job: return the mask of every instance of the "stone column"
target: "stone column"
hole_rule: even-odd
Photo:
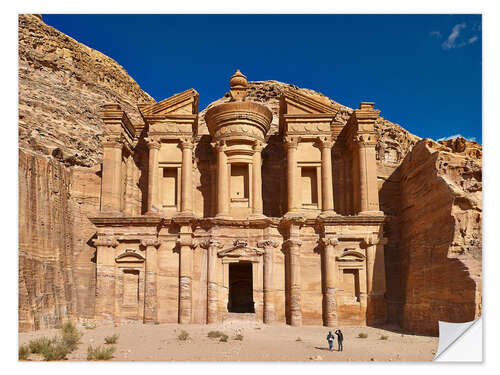
[[[300,248],[302,244],[302,241],[292,238],[284,242],[287,248],[288,256],[288,266],[290,278],[289,294],[290,298],[290,324],[293,326],[302,326],[302,319],[300,295]]]
[[[179,324],[187,324],[191,323],[192,309],[192,259],[193,255],[192,252],[196,245],[195,241],[194,241],[190,232],[182,232],[183,226],[177,242],[179,246],[180,255],[179,290]]]
[[[337,162],[337,168],[338,189],[336,186],[336,190],[338,205],[336,206],[334,205],[336,211],[340,214],[345,214],[345,188],[344,163],[343,154],[339,152],[339,153],[334,154],[335,158]]]
[[[106,212],[121,212],[122,208],[122,149],[123,145],[120,137],[108,137],[102,142],[103,148],[102,180],[101,211]]]
[[[369,295],[372,293],[373,285],[374,268],[375,264],[376,250],[376,245],[378,241],[374,238],[368,237],[363,240],[362,244],[366,249],[366,274],[367,294]]]
[[[215,147],[217,151],[217,215],[215,216],[222,217],[229,217],[229,180],[228,171],[227,156],[225,152],[227,148],[223,140],[221,143],[217,143]]]
[[[157,256],[157,249],[161,243],[157,238],[141,239],[141,244],[145,249],[145,255],[146,259],[145,266],[145,277],[144,308],[144,323],[154,324],[158,322],[157,309]]]
[[[285,141],[287,150],[287,178],[288,200],[288,212],[295,212],[299,210],[298,196],[297,191],[297,185],[298,181],[297,176],[297,165],[296,156],[298,144],[298,137],[286,137]]]
[[[339,242],[337,238],[333,237],[322,238],[322,242],[324,250],[324,265],[325,267],[323,299],[323,311],[324,325],[328,327],[332,327],[337,325],[337,315],[336,292],[337,277],[336,273],[335,248]]]
[[[193,162],[192,164],[192,153],[194,145],[191,139],[181,139],[182,156],[181,179],[181,212],[187,214],[191,215],[193,211],[192,189]]]
[[[134,199],[134,182],[135,184],[134,175],[134,161],[132,156],[126,157],[126,173],[124,177],[125,182],[125,186],[124,197],[125,195],[123,210],[124,214],[128,216],[134,216],[134,207],[132,203]]]
[[[359,173],[360,199],[360,208],[359,210],[361,215],[381,215],[379,208],[377,174],[376,155],[375,148],[377,140],[377,136],[375,132],[375,123],[378,117],[380,111],[373,109],[375,103],[369,102],[362,102],[359,109],[355,110],[355,115],[357,123],[357,129],[356,140],[358,144]]]
[[[112,237],[107,237],[94,240],[94,244],[97,248],[97,266],[96,295],[96,299],[95,314],[97,318],[107,321],[113,321],[115,312],[114,306],[115,300],[115,253],[114,249],[118,245],[118,241]]]
[[[385,273],[384,250],[384,245],[388,242],[386,238],[379,239],[377,235],[372,237],[368,237],[363,241],[362,246],[366,248],[366,275],[367,297],[367,323],[371,324],[385,322],[386,314],[385,301],[384,296],[386,289]]]
[[[351,160],[348,150],[344,153],[344,197],[345,215],[352,215],[352,173]]]
[[[359,178],[360,200],[360,212],[364,212],[368,211],[368,176],[366,154],[366,149],[361,137],[359,137],[357,142],[358,148],[359,172]]]
[[[254,149],[253,159],[252,180],[253,178],[252,187],[252,194],[253,200],[252,204],[253,210],[253,215],[258,216],[263,216],[262,184],[262,180],[261,171],[262,165],[261,152],[264,147],[263,143],[259,141],[255,141],[253,149]]]
[[[332,176],[332,167],[331,150],[333,145],[332,141],[330,137],[320,137],[321,157],[322,202],[322,211],[327,211],[335,213],[334,208],[333,181]]]
[[[379,212],[379,204],[376,163],[375,150],[375,142],[372,135],[359,135],[358,138],[359,166],[360,198],[360,212],[362,213],[366,212],[373,213]]]
[[[158,156],[161,144],[158,140],[151,138],[146,139],[149,151],[148,186],[148,213],[156,213],[160,210],[159,193],[159,173]]]
[[[217,323],[218,319],[218,295],[217,274],[216,270],[217,264],[217,251],[223,247],[222,243],[214,239],[208,239],[199,244],[199,245],[207,250],[207,317],[207,324]]]
[[[272,324],[275,319],[274,292],[273,279],[273,248],[276,248],[278,246],[278,242],[271,240],[265,240],[257,242],[257,246],[264,249],[264,262],[263,266],[264,270],[263,281],[264,303],[264,324]]]

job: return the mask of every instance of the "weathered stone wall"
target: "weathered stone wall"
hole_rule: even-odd
[[[438,320],[452,322],[466,322],[477,318],[481,312],[481,192],[482,188],[481,159],[467,156],[465,152],[457,153],[430,140],[421,140],[407,156],[401,166],[401,217],[399,250],[401,265],[400,276],[404,300],[401,321],[402,327],[412,332],[433,335],[438,335]]]
[[[101,53],[85,46],[44,23],[40,18],[33,15],[19,15],[19,52],[19,330],[30,330],[50,327],[71,316],[93,317],[94,311],[95,287],[95,249],[90,241],[96,230],[87,217],[98,212],[100,203],[100,163],[102,156],[101,140],[104,125],[99,121],[99,110],[105,102],[119,102],[136,124],[142,123],[136,108],[136,102],[152,101],[151,97],[144,92],[119,64]],[[140,194],[133,181],[126,181],[131,188],[130,205],[136,213]],[[138,179],[141,171],[134,171]]]
[[[73,274],[72,244],[73,236],[70,221],[70,209],[68,200],[70,184],[70,175],[63,165],[56,161],[20,150],[19,156],[19,330],[32,330],[55,326],[62,319],[70,317],[75,311],[75,286]]]

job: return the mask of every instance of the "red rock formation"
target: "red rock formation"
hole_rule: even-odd
[[[427,139],[416,144],[401,165],[401,219],[399,248],[401,267],[401,277],[403,300],[401,322],[402,327],[412,332],[434,335],[438,335],[438,321],[465,322],[473,320],[481,314],[481,261],[482,257],[481,234],[481,196],[482,184],[480,147],[473,147],[479,153],[479,157],[469,157],[465,147],[458,152]]]

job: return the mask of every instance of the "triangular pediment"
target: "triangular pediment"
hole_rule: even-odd
[[[337,108],[326,98],[304,94],[297,91],[288,90],[283,93],[280,99],[280,115],[323,114],[331,114],[337,112]]]
[[[344,251],[341,255],[335,258],[339,261],[362,261],[365,259],[365,255],[358,251],[349,249],[349,250]]]
[[[192,115],[198,113],[198,94],[193,88],[188,90],[174,95],[173,96],[156,103],[150,104],[139,104],[138,108],[143,117],[158,117],[172,115]]]
[[[144,256],[143,256],[132,249],[127,249],[127,250],[116,257],[115,260],[118,263],[144,262],[145,260]]]
[[[219,257],[233,257],[238,258],[243,257],[241,258],[260,256],[264,254],[264,251],[260,249],[248,246],[246,240],[237,240],[232,244],[235,246],[225,249],[221,250],[217,253]]]

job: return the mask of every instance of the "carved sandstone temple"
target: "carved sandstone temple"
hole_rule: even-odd
[[[246,100],[247,78],[238,71],[230,79],[230,101],[210,107],[204,116],[207,131],[202,132],[198,119],[198,93],[191,89],[157,103],[137,105],[145,124],[133,125],[118,104],[106,105],[102,113],[105,132],[100,215],[90,218],[98,229],[94,241],[97,251],[96,317],[104,321],[140,320],[146,323],[216,323],[240,313],[254,314],[257,321],[298,325],[361,325],[382,323],[386,321],[384,247],[383,227],[385,218],[379,207],[375,152],[376,141],[374,127],[379,111],[369,102],[360,103],[345,126],[335,118],[339,109],[319,98],[292,91],[283,94],[280,101],[278,126],[272,127],[273,114],[266,106]]]

